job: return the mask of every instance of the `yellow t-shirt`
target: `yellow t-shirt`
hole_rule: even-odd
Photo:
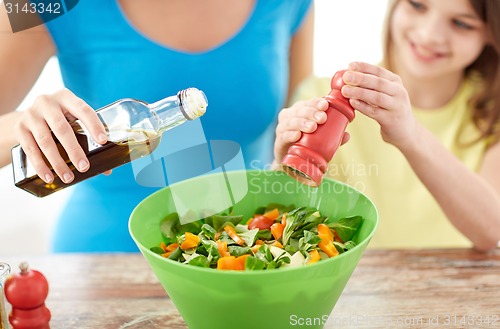
[[[468,247],[472,245],[449,221],[434,198],[418,178],[400,151],[395,147],[383,141],[380,132],[380,125],[375,121],[356,111],[356,118],[348,125],[347,130],[351,136],[350,141],[339,148],[330,164],[327,175],[352,186],[367,195],[376,205],[379,215],[379,225],[370,244],[370,248]],[[466,79],[455,96],[448,104],[440,109],[428,110],[413,108],[413,112],[417,120],[434,134],[443,144],[448,149],[469,168],[474,171],[478,171],[488,143],[482,141],[466,147],[459,145],[458,141],[469,141],[478,136],[478,132],[471,120],[467,101],[478,86],[475,79]],[[325,96],[329,92],[330,79],[312,77],[303,82],[294,96],[294,100]]]

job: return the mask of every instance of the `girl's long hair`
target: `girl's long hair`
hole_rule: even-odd
[[[469,0],[477,15],[482,19],[486,26],[486,30],[488,34],[489,42],[475,61],[465,69],[465,75],[469,75],[472,72],[478,72],[481,76],[484,82],[484,88],[470,99],[470,105],[472,109],[472,118],[474,123],[480,132],[480,136],[476,141],[484,139],[490,140],[495,142],[500,139],[500,0]],[[390,49],[392,46],[392,41],[390,37],[390,22],[397,3],[404,0],[389,0],[389,5],[386,14],[383,31],[383,55],[382,65],[392,71],[392,62]]]

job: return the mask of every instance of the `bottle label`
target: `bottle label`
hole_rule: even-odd
[[[88,151],[90,152],[100,148],[102,145],[94,141],[90,136],[86,135],[85,135],[87,138]]]
[[[77,139],[79,143],[84,149],[85,152],[90,152],[100,148],[102,145],[93,140],[87,128],[79,121],[81,120],[76,120],[73,124],[72,122],[72,127],[75,132]]]

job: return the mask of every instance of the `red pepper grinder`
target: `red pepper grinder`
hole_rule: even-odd
[[[5,282],[5,296],[7,300],[12,306],[12,310],[9,316],[9,321],[14,329],[50,329],[49,324],[51,314],[49,310],[45,305],[45,300],[48,295],[48,283],[43,274],[38,271],[29,269],[27,263],[24,262],[19,265],[20,273],[9,276]]]
[[[338,148],[341,144],[346,127],[355,117],[355,110],[349,105],[349,100],[341,94],[341,89],[345,84],[342,79],[342,77],[346,70],[342,70],[335,73],[331,81],[331,87],[332,89],[328,95],[323,98],[329,102],[329,108],[326,110],[327,118],[326,122],[318,126],[316,130],[312,133],[303,133],[300,139],[293,145],[289,149],[287,154],[282,160],[282,170],[298,181],[304,184],[315,187],[319,186],[328,167],[328,163],[332,158]]]

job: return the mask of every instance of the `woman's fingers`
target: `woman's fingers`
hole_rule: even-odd
[[[85,127],[94,141],[103,144],[107,141],[107,133],[103,124],[94,110],[86,102],[79,98],[67,89],[63,89],[55,95],[64,111],[79,119],[80,121]]]
[[[83,123],[84,118],[87,122],[86,129],[91,135],[99,135],[104,129],[95,112],[82,100],[78,98],[68,90],[65,89],[54,94],[54,99],[53,110],[48,112],[52,115],[47,115],[45,119],[55,136],[60,142],[70,161],[79,172],[86,172],[90,167],[90,163],[77,139],[75,132],[69,123],[67,118],[78,118]],[[57,174],[66,182],[69,179],[73,179],[73,174],[62,158],[48,158]],[[59,170],[65,170],[62,177],[57,168],[63,168]],[[87,129],[88,125],[92,129]]]
[[[345,132],[342,139],[341,144],[342,145],[346,144],[350,139],[350,134],[347,132]]]
[[[45,160],[44,159],[43,154],[38,145],[31,132],[26,130],[18,125],[17,131],[23,131],[23,133],[18,133],[19,137],[18,138],[22,148],[27,157],[34,169],[36,173],[43,181],[47,183],[51,183],[54,179],[53,175]]]
[[[298,102],[292,106],[281,110],[278,116],[278,124],[276,128],[276,137],[274,147],[275,161],[280,161],[290,146],[300,138],[303,132],[309,133],[315,131],[318,124],[323,124],[326,120],[326,113],[324,113],[328,108],[328,103],[325,99],[319,98]]]
[[[105,128],[92,108],[68,90],[64,89],[50,96],[40,96],[30,108],[26,110],[16,129],[19,141],[29,160],[34,167],[37,174],[47,183],[53,181],[53,175],[49,166],[51,166],[53,170],[65,183],[69,183],[74,179],[74,175],[69,166],[70,161],[78,171],[83,172],[88,171],[90,164],[84,151],[78,141],[73,128],[68,120],[72,121],[79,119],[86,133],[99,143],[105,143],[107,139]],[[62,154],[67,154],[69,162],[63,158]],[[60,142],[57,144],[54,137]]]
[[[51,130],[64,131],[65,127],[74,138],[74,134],[71,133],[71,129],[63,114],[60,111],[58,104],[50,96],[39,96],[32,107],[25,112],[19,125],[20,129],[19,140],[24,151],[40,177],[45,180],[51,175],[49,165],[53,168],[54,172],[61,178],[63,182],[68,183],[72,181],[74,176],[61,154],[62,149],[58,148],[52,134]]]
[[[298,103],[291,107],[284,109],[279,113],[278,122],[276,133],[279,134],[290,131],[306,132],[309,133],[317,129],[317,124],[321,124],[325,122],[327,117],[325,112],[328,107],[328,102],[323,99],[316,99],[311,101]]]

